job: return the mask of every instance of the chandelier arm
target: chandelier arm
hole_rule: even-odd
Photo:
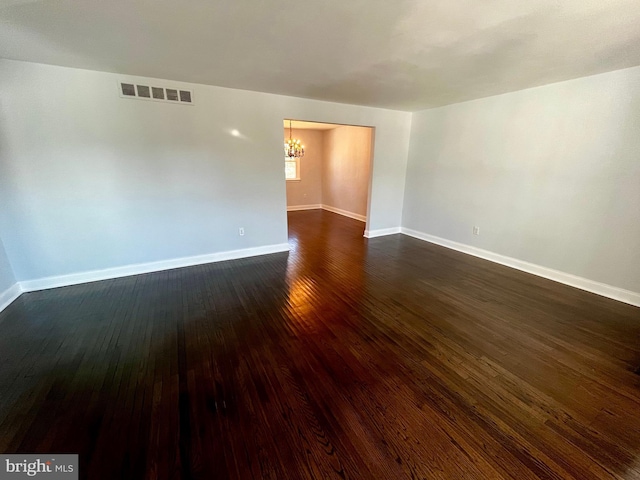
[[[292,136],[292,121],[290,118],[290,136],[289,140],[285,144],[285,150],[287,158],[302,158],[304,155],[304,149],[300,141],[301,140],[294,140]]]

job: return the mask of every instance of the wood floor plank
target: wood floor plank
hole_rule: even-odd
[[[0,452],[80,453],[81,479],[335,479],[640,478],[640,309],[402,235],[364,239],[363,223],[324,211],[289,212],[290,252],[193,267],[25,294],[0,315]]]

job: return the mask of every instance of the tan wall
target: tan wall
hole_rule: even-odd
[[[287,206],[318,205],[322,203],[322,171],[323,149],[323,132],[319,130],[301,129],[293,129],[292,132],[294,138],[300,139],[305,147],[305,155],[300,161],[300,181],[286,181],[287,199]],[[285,140],[289,138],[289,129],[286,127],[284,136]]]
[[[371,161],[372,128],[343,126],[334,129],[325,131],[324,140],[324,151],[322,193],[323,204],[362,216],[367,216],[367,208]]]

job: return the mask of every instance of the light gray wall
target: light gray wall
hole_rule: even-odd
[[[640,68],[633,68],[415,113],[413,117],[403,216],[404,227],[636,292],[640,292],[640,113]],[[481,228],[480,237],[472,234],[474,224]]]
[[[177,82],[155,81],[157,85],[193,87],[195,106],[188,106],[119,98],[116,81],[136,78],[106,73],[0,59],[0,206],[0,227],[9,258],[19,281],[287,242],[285,181],[283,173],[282,124],[284,118],[334,123],[370,125],[377,128],[369,229],[400,226],[411,117],[409,113]],[[244,227],[247,235],[239,237],[238,227]],[[239,130],[240,136],[231,136],[232,129]]]
[[[7,256],[1,238],[0,240],[0,295],[16,283],[15,277]]]

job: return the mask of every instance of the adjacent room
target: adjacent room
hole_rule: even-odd
[[[339,215],[357,220],[362,223],[361,230],[364,235],[366,225],[371,177],[371,160],[373,152],[373,129],[368,127],[285,120],[285,167],[287,212],[317,210],[313,213],[290,214],[289,218],[306,218],[321,221]],[[316,211],[323,210],[331,214]]]
[[[457,1],[414,0],[233,2],[0,0],[0,479],[56,474],[61,478],[104,479],[640,479],[640,3],[630,0]]]

